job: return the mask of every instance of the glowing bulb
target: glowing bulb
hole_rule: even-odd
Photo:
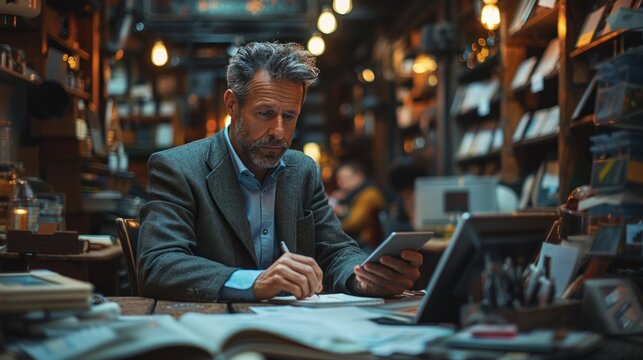
[[[373,71],[371,69],[367,68],[362,71],[362,76],[365,81],[370,83],[371,81],[372,83],[375,79],[375,75]]]
[[[427,79],[427,83],[431,86],[436,86],[438,83],[438,77],[436,75],[432,74]]]
[[[422,74],[428,72],[432,72],[437,69],[438,65],[435,59],[431,56],[423,54],[419,54],[416,58],[412,66],[413,72],[417,74]]]
[[[334,0],[333,3],[333,10],[339,14],[344,15],[348,13],[352,10],[352,1],[350,0]]]
[[[320,35],[316,34],[315,33],[308,41],[307,45],[308,51],[310,51],[313,55],[318,56],[324,53],[325,49],[325,43],[323,39]]]
[[[162,41],[156,41],[152,49],[151,58],[152,63],[157,66],[161,66],[165,65],[168,61],[169,56],[168,55],[167,49]]]
[[[312,142],[308,142],[310,143],[306,143],[303,147],[303,152],[310,157],[311,157],[318,165],[321,158],[321,149],[319,144]]]
[[[226,127],[230,125],[231,121],[231,117],[229,114],[225,116],[224,121],[224,127]]]
[[[317,27],[321,32],[325,34],[329,34],[335,31],[337,27],[337,23],[334,15],[329,9],[325,9],[320,15],[317,23]]]
[[[500,15],[499,8],[494,4],[487,4],[482,8],[481,15],[481,23],[485,29],[490,30],[494,30],[498,28],[500,23]]]

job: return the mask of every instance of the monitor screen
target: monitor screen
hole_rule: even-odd
[[[555,211],[550,213],[518,213],[478,215],[463,214],[459,220],[450,242],[441,257],[426,288],[426,292],[416,314],[415,323],[446,323],[459,324],[460,307],[468,302],[469,296],[479,283],[484,255],[488,254],[491,259],[500,260],[510,257],[525,264],[532,262],[545,239],[548,231],[556,219]]]
[[[444,225],[456,219],[459,214],[466,212],[477,214],[498,211],[498,204],[496,192],[497,180],[495,176],[466,176],[430,177],[417,178],[414,185],[415,192],[414,230],[431,230],[437,226]]]

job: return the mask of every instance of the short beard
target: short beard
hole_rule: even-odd
[[[251,139],[244,125],[244,120],[240,116],[236,123],[233,130],[241,151],[252,163],[256,167],[262,169],[268,169],[276,167],[279,163],[283,155],[289,146],[288,142],[284,140],[277,140],[272,136],[268,136],[254,140]],[[283,149],[277,153],[264,153],[261,148],[261,147],[266,145],[271,146],[279,146]]]

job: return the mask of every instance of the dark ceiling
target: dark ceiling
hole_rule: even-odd
[[[321,9],[332,4],[330,0],[145,0],[136,2],[136,12],[145,27],[141,34],[149,40],[162,39],[189,60],[203,65],[224,66],[227,62],[226,49],[231,45],[252,41],[294,41],[305,44],[312,33],[316,32],[316,22]],[[392,31],[401,26],[395,22],[404,21],[404,14],[410,12],[417,15],[417,10],[429,8],[431,1],[421,0],[353,0],[353,11],[346,15],[336,15],[338,27],[334,33],[322,36],[326,43],[326,52],[317,59],[321,68],[350,67],[368,60],[373,42],[378,33]],[[206,52],[208,60],[203,63],[194,49],[210,48]]]

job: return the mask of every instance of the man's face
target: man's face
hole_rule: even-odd
[[[259,72],[250,83],[250,91],[243,105],[240,109],[237,99],[231,91],[227,92],[224,98],[228,111],[231,116],[231,141],[241,159],[256,176],[263,176],[267,169],[277,166],[281,158],[290,145],[293,137],[301,107],[303,96],[303,86],[299,83],[271,80],[265,72]]]

